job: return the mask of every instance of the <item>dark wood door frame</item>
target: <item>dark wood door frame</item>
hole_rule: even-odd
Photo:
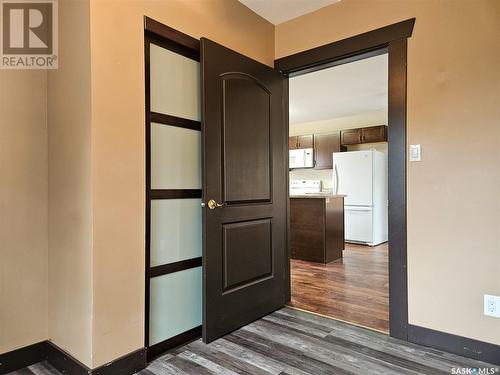
[[[275,67],[290,77],[296,76],[322,69],[351,62],[378,55],[388,53],[389,64],[388,111],[388,125],[389,211],[389,300],[390,336],[408,341],[408,298],[407,275],[407,218],[406,173],[407,89],[407,78],[406,74],[407,60],[407,39],[411,36],[416,18],[407,20],[345,39],[288,56],[275,60]],[[288,262],[288,276],[290,266]]]

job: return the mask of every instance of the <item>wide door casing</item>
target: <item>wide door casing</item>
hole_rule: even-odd
[[[203,201],[207,202],[212,199],[224,206],[213,209],[204,208],[203,280],[204,284],[203,339],[209,342],[283,306],[286,302],[288,275],[286,271],[286,209],[287,191],[286,180],[288,151],[284,96],[286,81],[279,72],[206,39],[201,39],[203,118],[204,173],[203,182]]]

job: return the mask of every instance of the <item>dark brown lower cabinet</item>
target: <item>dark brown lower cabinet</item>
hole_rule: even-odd
[[[342,250],[344,250],[344,198],[340,196],[331,197],[319,196],[304,197],[290,197],[290,214],[291,258],[296,259],[324,263],[328,263],[342,257]]]

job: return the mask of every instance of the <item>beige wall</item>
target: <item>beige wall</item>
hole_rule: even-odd
[[[88,366],[92,365],[91,351],[92,281],[91,261],[92,257],[91,177],[90,98],[90,12],[88,0],[59,0],[59,69],[50,71],[48,75],[49,174],[49,339]]]
[[[500,319],[484,316],[482,298],[485,293],[500,295],[500,73],[499,69],[500,1],[398,1],[344,0],[339,3],[277,26],[276,31],[276,57],[281,57],[416,16],[415,29],[408,46],[408,143],[422,143],[423,161],[408,164],[408,248],[409,320],[412,324],[494,343],[500,345]]]
[[[47,339],[47,277],[48,272],[47,255],[48,251],[47,228],[47,152],[46,89],[47,75],[45,71],[36,71],[0,70],[0,302],[0,353],[12,350]]]
[[[97,366],[141,347],[144,343],[144,192],[145,188],[144,91],[144,61],[143,16],[147,16],[197,38],[205,36],[272,66],[274,55],[274,27],[234,0],[212,1],[114,1],[96,0],[91,2],[92,88],[92,148],[94,227],[93,271],[94,279],[93,365]]]

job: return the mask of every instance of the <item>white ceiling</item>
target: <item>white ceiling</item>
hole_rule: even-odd
[[[290,124],[318,121],[360,114],[364,112],[380,110],[388,107],[388,54],[378,56],[306,74],[289,79],[289,94]]]
[[[342,0],[238,0],[243,4],[259,15],[275,25],[282,23],[289,20],[314,11],[331,4],[341,1]]]

